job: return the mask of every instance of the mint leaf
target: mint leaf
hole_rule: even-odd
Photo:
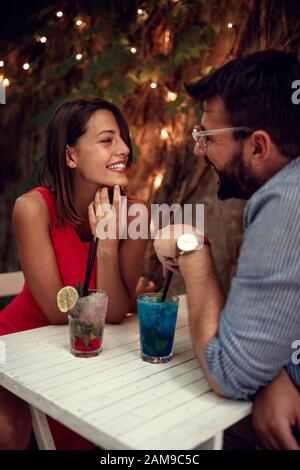
[[[78,282],[76,285],[75,289],[77,290],[79,297],[82,297],[83,296],[83,292],[84,286],[82,285]]]
[[[157,302],[161,302],[163,292],[163,288],[157,293],[156,298],[156,300]]]

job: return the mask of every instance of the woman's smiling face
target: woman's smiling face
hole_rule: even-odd
[[[127,173],[127,166],[130,150],[123,140],[120,134],[120,129],[112,112],[104,109],[100,109],[93,113],[86,125],[86,132],[79,138],[74,146],[67,148],[67,163],[69,167],[74,169],[74,178],[79,178],[84,180],[89,183],[94,183],[99,186],[106,186],[110,187],[115,185],[126,186],[128,182]]]

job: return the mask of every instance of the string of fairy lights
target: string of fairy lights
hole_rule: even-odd
[[[1,59],[0,61],[0,83],[5,87],[9,87],[11,84],[11,80],[3,73],[1,73],[2,68],[4,72],[5,61]],[[79,30],[83,30],[87,27],[87,22],[82,18],[78,17],[74,19],[74,26]],[[36,42],[43,44],[47,44],[48,38],[44,35],[36,35],[35,38]],[[143,20],[146,20],[148,17],[148,13],[144,10],[139,8],[137,11],[137,15]],[[167,93],[166,98],[168,102],[176,100],[177,94],[169,90]],[[33,67],[29,62],[25,62],[22,66],[23,70],[28,71],[32,71]],[[75,54],[75,58],[77,61],[81,61],[85,58],[82,53],[79,52]],[[61,19],[64,15],[63,11],[57,11],[55,14],[58,19]],[[130,51],[133,55],[137,53],[137,48],[133,46],[130,46]],[[151,89],[157,89],[157,83],[153,81],[149,84]],[[166,33],[165,41],[169,42],[170,37],[170,33],[169,29]],[[176,3],[176,0],[173,1]]]
[[[0,57],[0,84],[6,88],[10,86],[12,81],[5,74],[5,60]],[[84,31],[88,24],[88,21],[82,17],[74,17],[74,27],[79,31]],[[171,90],[166,86],[163,87],[165,101],[169,103],[174,102],[177,98],[177,93]],[[160,172],[154,176],[154,188],[157,189],[160,187],[163,177],[163,173]],[[162,141],[167,141],[170,137],[170,133],[166,127],[165,127],[160,130],[160,137]],[[137,12],[138,19],[142,21],[146,20],[149,16],[146,10],[139,8]],[[163,40],[165,48],[167,49],[170,43],[171,31],[166,29]],[[35,35],[35,41],[44,45],[48,42],[47,36],[43,34]],[[22,67],[25,72],[32,72],[34,66],[28,62],[23,62]],[[74,56],[75,60],[79,62],[84,61],[84,54],[78,51]],[[60,10],[54,13],[58,21],[63,20],[64,12]],[[155,81],[151,81],[149,85],[152,90],[156,90],[159,84]],[[227,25],[228,30],[233,30],[237,28],[235,24],[230,21]],[[132,54],[136,54],[139,50],[132,44],[129,49]],[[173,0],[175,5],[179,0]]]
[[[11,86],[11,80],[2,73],[1,74],[1,69],[5,70],[4,69],[5,65],[5,61],[0,58],[0,83],[5,87]],[[87,23],[83,18],[77,17],[74,20],[74,25],[78,30],[83,30],[87,27]],[[176,100],[177,95],[174,91],[168,90],[166,96],[166,101],[170,102]],[[146,10],[139,8],[137,10],[137,14],[142,20],[146,20],[148,18],[148,14]],[[47,44],[48,38],[44,35],[36,35],[34,39],[42,44]],[[25,62],[22,66],[23,70],[27,71],[31,71],[32,67],[31,63]],[[164,41],[167,45],[170,40],[170,30],[166,30],[165,35]],[[75,56],[76,61],[81,61],[85,58],[82,53],[78,52]],[[55,12],[55,16],[59,19],[62,19],[64,15],[63,11],[60,10]],[[137,47],[131,46],[129,51],[133,54],[137,54]],[[156,89],[158,85],[154,80],[150,84],[150,89]],[[227,29],[233,29],[237,26],[231,22],[227,24]],[[179,0],[173,0],[173,3],[177,3]]]

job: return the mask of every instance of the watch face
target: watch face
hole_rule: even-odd
[[[191,251],[196,250],[199,245],[199,241],[197,235],[194,233],[185,233],[180,236],[177,241],[177,245],[180,251],[187,252]]]

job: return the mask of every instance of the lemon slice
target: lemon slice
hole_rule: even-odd
[[[78,299],[78,293],[76,289],[74,287],[70,286],[66,286],[59,290],[57,294],[57,304],[60,311],[65,313],[72,309],[76,303]]]

